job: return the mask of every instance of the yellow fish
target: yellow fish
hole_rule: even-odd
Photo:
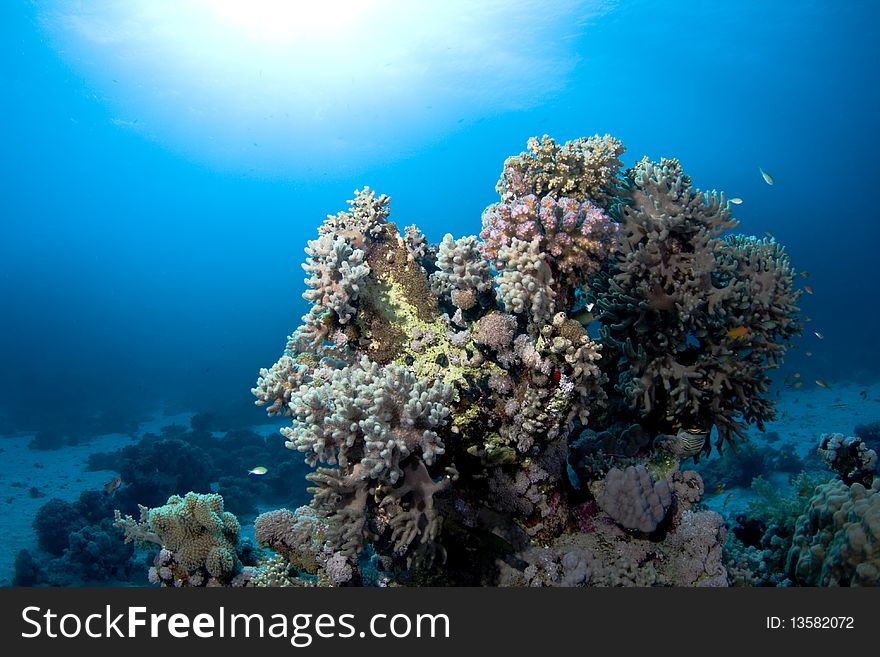
[[[256,475],[260,476],[266,474],[268,471],[267,467],[259,466],[248,471],[248,474]]]
[[[767,184],[772,186],[774,184],[774,180],[772,176],[759,167],[759,171],[761,174],[764,180]]]
[[[736,340],[743,339],[747,335],[749,331],[747,327],[743,326],[739,326],[728,330],[725,334],[726,337]]]
[[[121,477],[117,476],[110,480],[111,481],[104,485],[104,495],[111,495],[122,486],[122,481]]]
[[[734,197],[730,199],[730,203],[737,205],[742,204],[743,200],[739,197]]]
[[[831,390],[831,386],[828,383],[821,379],[816,379],[815,382],[819,387],[826,389]]]

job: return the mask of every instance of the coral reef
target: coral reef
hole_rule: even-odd
[[[328,216],[307,251],[311,309],[274,366],[263,370],[253,393],[270,414],[291,416],[291,425],[281,430],[289,448],[300,451],[313,468],[310,506],[268,513],[258,518],[258,543],[277,554],[255,583],[294,585],[509,583],[534,585],[727,584],[721,557],[725,531],[720,516],[696,508],[705,488],[698,474],[679,470],[680,461],[710,450],[708,436],[714,427],[722,445],[744,429],[774,417],[767,370],[780,364],[789,340],[800,330],[789,260],[777,243],[723,233],[737,225],[722,195],[696,191],[676,160],[643,161],[623,172],[621,143],[606,134],[560,144],[548,137],[530,139],[527,151],[506,160],[497,188],[501,199],[483,212],[481,238],[446,235],[436,247],[413,225],[401,234],[390,220],[390,199],[367,188],[357,191],[348,211]]]
[[[390,199],[367,188],[356,190],[347,210],[327,217],[306,250],[308,310],[273,366],[261,369],[253,394],[269,415],[289,417],[284,442],[311,466],[310,504],[264,513],[255,522],[257,544],[274,553],[254,570],[244,567],[236,524],[217,495],[173,496],[165,506],[141,510],[142,519],[116,518],[130,539],[162,543],[150,579],[165,585],[347,586],[424,585],[726,585],[729,577],[721,556],[727,532],[720,515],[699,507],[705,486],[698,472],[681,470],[681,461],[711,451],[709,435],[716,430],[719,446],[774,416],[767,371],[781,363],[790,339],[800,331],[791,266],[778,243],[723,233],[737,226],[723,195],[696,190],[676,160],[642,161],[623,171],[623,144],[606,134],[560,144],[548,137],[530,139],[526,151],[505,161],[497,188],[500,200],[483,211],[481,237],[445,235],[436,247],[413,225],[401,232],[390,220]]]

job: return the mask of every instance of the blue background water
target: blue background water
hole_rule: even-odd
[[[233,414],[244,422],[260,420],[249,393],[259,367],[273,363],[302,313],[302,249],[326,214],[342,210],[355,188],[366,184],[392,197],[392,218],[400,226],[417,222],[433,242],[446,233],[477,234],[482,209],[497,198],[493,189],[505,157],[522,151],[529,136],[548,133],[560,141],[609,131],[627,144],[627,165],[643,155],[677,157],[699,187],[723,189],[746,200],[735,210],[745,232],[761,236],[769,230],[787,247],[797,270],[808,269],[815,294],[804,298],[804,311],[814,319],[790,363],[809,379],[874,381],[879,375],[876,254],[879,232],[876,175],[880,77],[880,5],[873,2],[641,2],[602,5],[599,11],[572,2],[548,23],[539,43],[528,43],[529,17],[495,22],[504,47],[516,51],[519,39],[552,69],[524,74],[524,88],[517,90],[517,61],[506,72],[503,94],[480,94],[493,77],[441,70],[442,37],[409,89],[390,90],[386,73],[377,88],[334,106],[326,134],[349,131],[352,147],[315,148],[298,159],[285,131],[235,122],[219,97],[212,98],[217,142],[230,141],[211,151],[185,98],[148,99],[150,68],[113,60],[113,43],[90,50],[47,17],[45,7],[75,11],[78,3],[5,2],[0,5],[0,123],[3,137],[0,149],[0,345],[0,421],[7,432],[77,424],[100,412],[133,417],[159,407]],[[381,105],[384,96],[412,104],[401,113]],[[432,85],[434,74],[457,87],[449,95]],[[776,185],[764,184],[758,166],[773,174]],[[296,105],[308,104],[312,91],[305,87]],[[373,130],[376,142],[353,143]],[[573,16],[593,15],[580,25]]]

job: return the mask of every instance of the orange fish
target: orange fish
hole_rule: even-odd
[[[105,495],[111,495],[117,490],[121,487],[122,483],[121,477],[117,476],[110,481],[104,485],[104,491]]]
[[[738,326],[727,331],[724,335],[730,338],[736,340],[742,339],[748,334],[749,330],[746,326]]]

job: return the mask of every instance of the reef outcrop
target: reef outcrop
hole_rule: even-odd
[[[253,393],[270,414],[289,415],[292,424],[282,431],[288,445],[313,465],[311,506],[260,516],[257,541],[276,553],[268,583],[386,584],[579,585],[649,584],[724,585],[728,579],[720,557],[725,530],[719,515],[698,508],[703,489],[698,473],[680,471],[681,460],[701,455],[735,440],[749,424],[760,426],[775,415],[767,371],[780,365],[790,339],[801,331],[793,271],[783,248],[775,242],[729,233],[738,225],[724,194],[696,189],[677,160],[641,161],[624,170],[622,143],[606,134],[560,144],[548,137],[530,139],[527,150],[506,160],[497,188],[501,199],[483,212],[480,236],[447,236],[432,246],[414,225],[401,232],[390,220],[390,199],[367,188],[356,191],[348,210],[328,217],[307,249],[305,298],[313,305],[275,365],[263,370]]]

